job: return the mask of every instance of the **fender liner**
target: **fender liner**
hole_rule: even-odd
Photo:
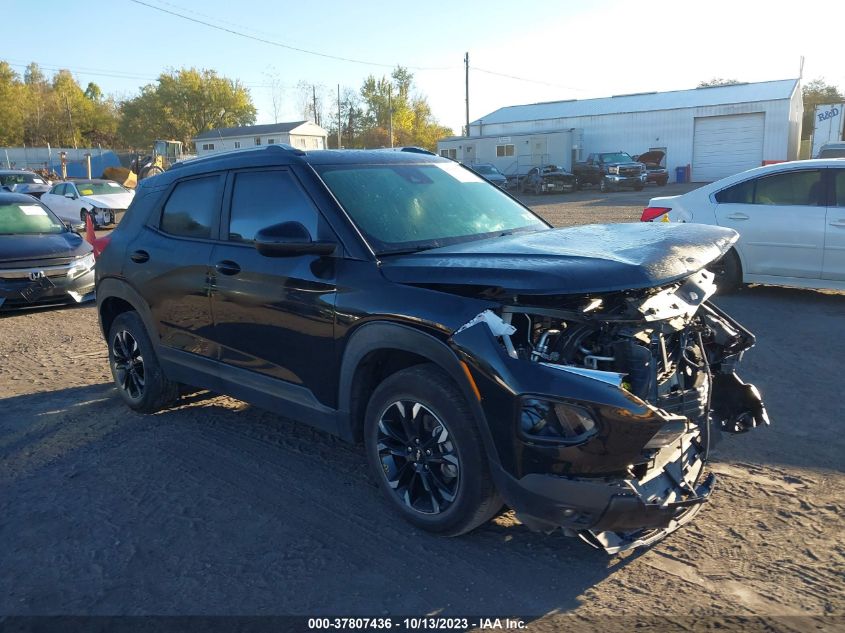
[[[373,351],[395,349],[422,356],[438,366],[449,375],[461,391],[474,416],[483,440],[488,458],[492,463],[498,465],[499,459],[488,428],[484,412],[455,353],[440,339],[407,325],[385,322],[371,322],[361,326],[352,334],[344,352],[340,370],[338,402],[341,435],[355,442],[360,436],[359,429],[352,417],[352,387],[355,373],[364,358]]]

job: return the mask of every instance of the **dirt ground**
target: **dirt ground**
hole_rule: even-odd
[[[807,622],[790,616],[820,616],[815,625],[845,624],[845,448],[842,399],[845,350],[845,294],[755,286],[716,301],[759,337],[742,366],[741,376],[761,387],[773,426],[722,441],[711,466],[720,478],[712,500],[691,524],[649,550],[611,557],[572,538],[531,533],[506,513],[464,538],[442,539],[421,533],[390,512],[367,471],[362,449],[227,397],[200,394],[152,417],[133,413],[122,404],[112,386],[93,305],[9,314],[0,321],[0,615],[75,614],[250,614],[407,615],[438,614],[518,615],[540,628],[594,622],[609,616],[669,616],[687,624],[725,616],[767,616],[774,630],[802,629]],[[650,196],[677,193],[683,186],[604,195],[591,192],[525,200],[556,225],[636,219]]]

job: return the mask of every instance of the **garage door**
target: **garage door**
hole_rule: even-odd
[[[692,180],[696,182],[708,182],[717,180],[761,165],[763,157],[764,113],[754,113],[741,115],[701,117],[695,119],[692,174]]]

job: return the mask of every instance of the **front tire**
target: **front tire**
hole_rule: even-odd
[[[733,248],[719,260],[707,268],[714,273],[717,286],[717,293],[723,295],[738,291],[742,284],[742,267],[737,252]]]
[[[134,410],[145,413],[154,413],[176,401],[179,394],[179,385],[165,376],[140,316],[134,311],[120,313],[111,325],[108,336],[109,352],[109,362],[115,384],[120,395],[126,404]]]
[[[472,413],[457,386],[436,365],[426,364],[402,370],[385,379],[374,392],[367,408],[364,428],[366,453],[371,469],[390,505],[409,522],[424,530],[446,536],[456,536],[470,531],[492,518],[503,505],[491,478],[483,443]]]

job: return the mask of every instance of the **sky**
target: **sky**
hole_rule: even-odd
[[[701,81],[719,77],[751,82],[799,77],[800,56],[804,56],[804,81],[819,78],[845,89],[845,70],[835,35],[845,21],[845,2],[806,3],[746,0],[672,1],[655,0],[594,2],[551,0],[522,3],[511,0],[392,0],[322,0],[318,1],[260,0],[107,0],[40,0],[34,12],[32,0],[2,0],[4,28],[0,56],[22,74],[26,63],[37,61],[48,74],[60,68],[70,69],[83,87],[93,80],[108,94],[129,99],[166,69],[192,67],[212,69],[247,86],[258,110],[257,123],[274,122],[273,93],[281,99],[280,122],[302,119],[298,82],[320,85],[330,101],[339,85],[357,90],[368,75],[386,76],[397,63],[411,68],[417,91],[427,97],[435,118],[459,134],[465,119],[464,53],[470,55],[470,120],[475,120],[506,105],[693,88]],[[173,13],[245,34],[255,40],[182,18]]]

